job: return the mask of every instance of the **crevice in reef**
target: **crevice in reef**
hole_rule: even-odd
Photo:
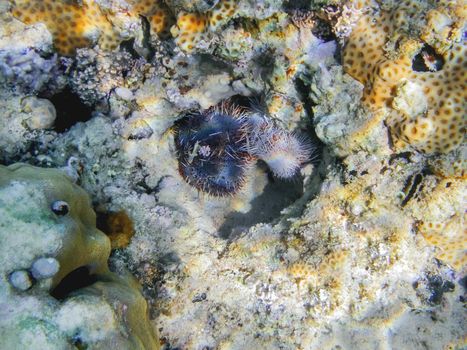
[[[51,296],[58,300],[63,300],[71,293],[77,290],[91,285],[97,281],[96,276],[92,275],[88,267],[83,266],[74,270],[67,275],[62,280],[51,292]]]
[[[442,69],[444,64],[444,59],[441,55],[436,52],[434,48],[426,44],[421,48],[419,53],[413,58],[412,63],[412,69],[417,72],[433,72],[438,71]]]
[[[68,87],[62,91],[52,96],[50,100],[53,104],[56,110],[55,131],[62,133],[67,130],[75,124],[79,122],[85,122],[91,119],[92,115],[92,109],[84,104],[77,95],[72,92]]]
[[[426,175],[429,175],[431,172],[425,168],[423,171],[413,174],[406,179],[405,185],[402,191],[406,196],[402,201],[400,206],[405,207],[412,198],[416,197],[417,193],[421,192],[423,188],[423,181]]]

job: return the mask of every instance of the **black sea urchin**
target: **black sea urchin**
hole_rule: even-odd
[[[179,172],[187,182],[201,191],[218,196],[233,195],[239,190],[245,181],[247,169],[252,163],[258,159],[265,161],[274,175],[280,178],[290,178],[297,174],[301,166],[310,159],[312,148],[309,142],[302,138],[279,127],[265,114],[232,107],[231,103],[223,103],[220,108],[213,108],[201,113],[192,114],[184,118],[177,123],[175,141],[178,152]]]
[[[246,147],[247,127],[243,114],[238,110],[229,110],[212,108],[202,113],[189,115],[177,123],[175,141],[178,151],[179,171],[183,178],[191,185],[204,192],[217,196],[231,195],[237,192],[245,181],[246,169],[254,159],[248,152]]]

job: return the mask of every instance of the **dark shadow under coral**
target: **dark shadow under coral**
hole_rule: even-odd
[[[76,269],[71,272],[66,276],[61,281],[51,292],[51,296],[58,300],[63,300],[71,293],[77,290],[91,285],[97,281],[96,276],[90,274],[89,267],[83,266]]]
[[[49,99],[53,104],[56,110],[56,117],[54,129],[58,132],[63,132],[67,130],[75,124],[79,122],[85,122],[91,119],[92,115],[92,109],[84,104],[77,95],[73,93],[70,89],[66,89],[61,92],[56,94]]]
[[[280,212],[285,208],[289,206],[303,195],[303,179],[297,175],[296,177],[290,180],[283,180],[271,177],[269,182],[265,188],[262,194],[253,200],[251,210],[246,213],[233,212],[228,215],[218,231],[220,237],[226,239],[233,239],[241,233],[247,230],[251,227],[259,223],[266,223],[271,222],[280,216]]]

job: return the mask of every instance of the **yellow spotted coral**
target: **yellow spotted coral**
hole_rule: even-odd
[[[214,31],[230,20],[235,13],[235,3],[231,0],[220,0],[218,4],[210,11],[206,13],[188,13],[183,11],[178,14],[176,24],[171,29],[172,34],[178,47],[183,51],[188,53],[192,52],[201,41],[206,38],[206,34],[210,31]]]
[[[104,50],[112,50],[118,46],[122,39],[112,23],[114,14],[98,6],[95,1],[89,0],[77,1],[57,0],[13,0],[12,15],[26,24],[44,23],[53,36],[55,49],[62,55],[73,55],[77,48],[88,47],[97,43]],[[129,2],[130,7],[125,13],[125,17],[137,19],[139,15],[147,18],[150,25],[151,35],[166,37],[171,26],[174,22],[174,18],[167,6],[160,1],[142,0],[133,0]]]
[[[165,5],[162,1],[146,0],[133,0],[130,2],[133,6],[131,10],[132,13],[146,17],[150,25],[151,35],[158,35],[164,37],[168,36],[170,32],[170,27],[175,23],[175,19],[167,5]]]
[[[337,251],[325,256],[322,262],[316,267],[313,266],[300,261],[292,264],[287,268],[287,271],[291,277],[296,279],[308,281],[316,284],[320,281],[324,281],[327,277],[331,277],[336,275],[336,271],[339,271],[344,265],[347,259],[348,253],[347,251]]]
[[[172,26],[171,32],[175,39],[176,44],[185,52],[191,52],[196,46],[196,44],[204,38],[204,34],[207,27],[208,19],[206,15],[197,13],[192,13],[180,12],[177,17],[176,25]]]
[[[100,6],[91,0],[76,1],[60,0],[12,0],[12,15],[26,24],[44,23],[53,36],[55,48],[61,55],[73,55],[77,48],[87,47],[97,44],[104,50],[111,50],[117,47],[123,39],[112,22],[118,15]],[[180,49],[186,52],[192,52],[200,41],[204,39],[207,31],[214,31],[229,20],[235,13],[235,3],[231,0],[222,0],[210,11],[206,13],[193,13],[181,12],[175,17],[169,8],[163,1],[145,0],[128,0],[128,8],[122,10],[123,17],[137,19],[139,15],[145,17],[149,21],[151,35],[166,38],[171,33]]]
[[[232,0],[221,0],[208,14],[209,21],[209,25],[211,30],[215,30],[216,29],[227,22],[235,13],[235,2]]]
[[[463,225],[466,219],[465,215],[461,216],[454,215],[445,222],[424,222],[419,226],[419,230],[427,241],[431,244],[438,247],[439,251],[436,256],[439,259],[448,263],[458,270],[467,267],[467,230]]]
[[[461,22],[465,22],[467,12],[465,6],[460,5],[449,11],[444,7],[429,10],[423,19],[427,23],[420,34],[437,50],[436,54],[442,57],[444,64],[440,70],[434,71],[434,54],[425,50],[427,43],[416,37],[411,37],[400,29],[408,27],[411,19],[419,9],[410,1],[404,1],[390,11],[381,11],[378,15],[368,14],[362,15],[352,32],[344,49],[343,62],[345,71],[364,85],[363,104],[374,111],[385,106],[391,110],[388,122],[396,147],[410,146],[424,153],[446,153],[456,148],[464,140],[467,90],[465,85],[467,63],[465,59],[466,48],[462,34],[455,30]],[[418,55],[422,56],[429,69],[425,71],[414,71],[413,66],[413,58]],[[449,25],[442,26],[434,19],[440,16],[449,17]],[[420,103],[416,106],[407,106],[415,95]],[[451,33],[458,33],[456,37],[446,37],[446,27],[450,27]],[[411,87],[408,96],[402,86],[409,81]],[[387,48],[392,46],[397,47],[392,52]]]
[[[462,204],[465,203],[466,184],[464,179],[450,178],[446,178],[441,180],[436,186],[423,196],[420,202],[416,204],[419,220],[418,231],[421,233],[428,243],[437,247],[436,257],[441,260],[449,264],[458,271],[467,268],[467,230],[465,226],[466,216],[465,209]]]
[[[80,3],[73,1],[67,1],[45,0],[40,1],[22,0],[13,0],[12,15],[27,24],[31,24],[41,22],[45,24],[53,36],[55,48],[60,54],[67,55],[72,55],[76,49],[89,46],[97,42],[103,49],[107,50],[115,48],[119,43],[119,39],[105,15],[99,7],[94,1],[84,0]]]

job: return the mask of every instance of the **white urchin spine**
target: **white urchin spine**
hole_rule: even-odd
[[[270,120],[264,117],[260,120],[257,116],[252,124],[252,130],[249,140],[249,152],[259,158],[266,162],[268,166],[275,175],[280,178],[289,178],[294,176],[305,162],[309,160],[312,152],[312,147],[306,139],[297,135],[286,131],[273,124]]]

